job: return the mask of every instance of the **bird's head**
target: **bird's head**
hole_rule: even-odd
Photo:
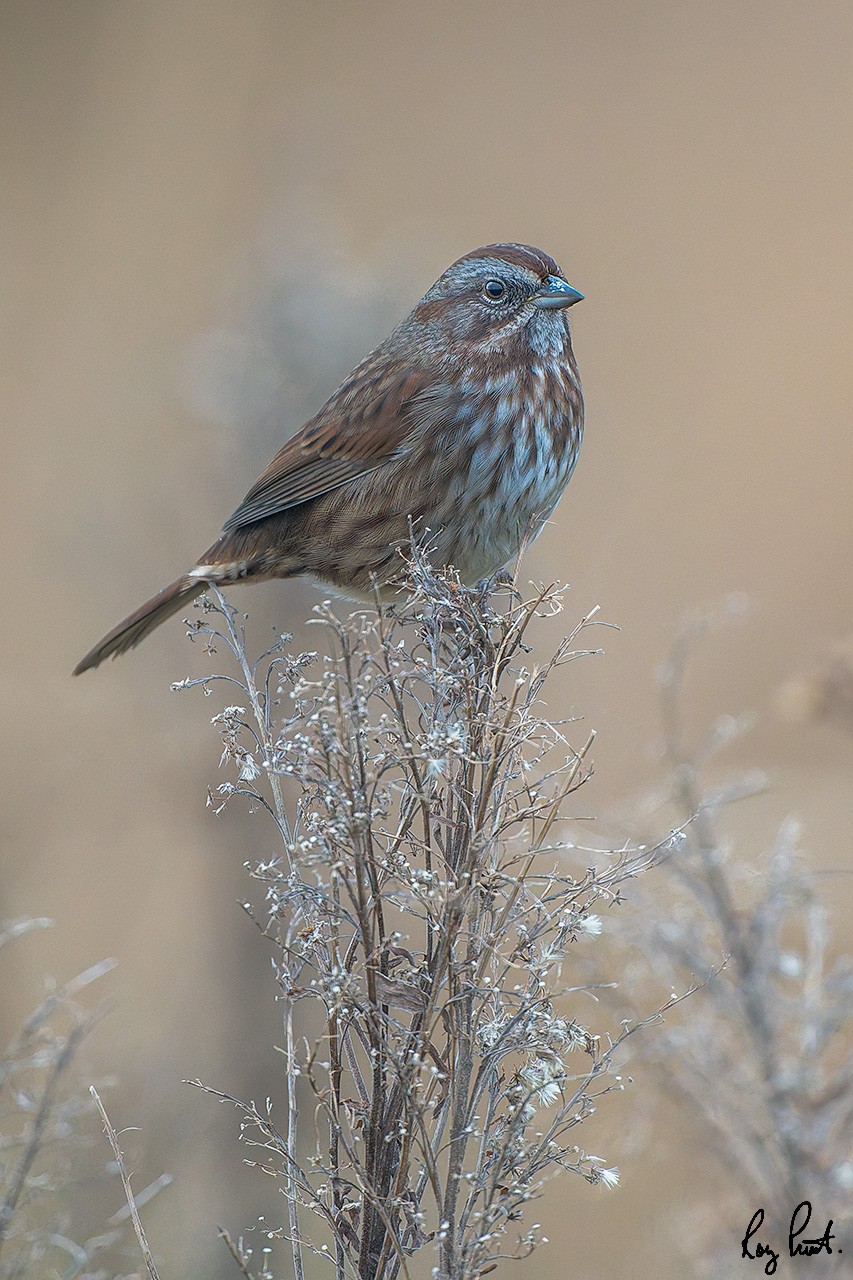
[[[523,336],[534,350],[543,355],[563,345],[568,335],[566,310],[584,297],[569,284],[554,260],[542,251],[529,246],[505,243],[489,245],[475,250],[456,261],[443,273],[415,309],[411,319],[438,340],[457,350],[460,345],[471,345],[484,351],[495,351]]]

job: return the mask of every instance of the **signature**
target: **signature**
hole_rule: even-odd
[[[831,1255],[834,1251],[829,1242],[837,1238],[832,1232],[833,1221],[830,1219],[822,1235],[803,1239],[803,1234],[810,1223],[812,1204],[806,1200],[799,1203],[792,1214],[788,1236],[788,1257],[811,1257],[825,1252]],[[764,1210],[759,1208],[752,1216],[741,1243],[742,1259],[765,1260],[764,1271],[769,1277],[776,1272],[780,1252],[754,1238],[762,1226],[765,1217]],[[841,1254],[842,1250],[836,1246],[835,1252]]]

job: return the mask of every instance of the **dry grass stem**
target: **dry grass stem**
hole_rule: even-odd
[[[159,1276],[138,1211],[138,1207],[132,1189],[117,1134],[110,1120],[96,1089],[92,1085],[90,1092],[100,1115],[104,1128],[115,1158],[125,1195],[128,1209],[135,1233],[146,1264],[150,1280],[159,1280]]]

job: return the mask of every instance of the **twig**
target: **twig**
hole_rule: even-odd
[[[100,1114],[105,1131],[113,1151],[121,1179],[135,1233],[144,1257],[150,1280],[159,1280],[159,1276],[138,1211],[116,1132],[110,1121],[96,1088],[91,1085],[90,1093]]]
[[[0,1250],[7,1235],[9,1226],[33,1163],[41,1146],[44,1130],[52,1107],[55,1091],[60,1078],[72,1059],[80,1042],[88,1031],[91,1024],[90,1020],[84,1020],[74,1026],[52,1065],[30,1128],[27,1143],[0,1209]]]
[[[235,1243],[227,1230],[223,1227],[219,1227],[218,1232],[220,1239],[222,1239],[245,1280],[256,1280],[255,1276],[249,1269],[247,1264],[238,1247]]]

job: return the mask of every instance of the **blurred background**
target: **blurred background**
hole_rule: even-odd
[[[850,945],[853,738],[814,679],[853,632],[853,363],[850,358],[853,281],[853,11],[847,0],[674,3],[670,0],[467,0],[453,3],[182,0],[7,0],[2,7],[2,459],[0,497],[6,558],[0,682],[3,709],[0,916],[50,915],[56,927],[17,942],[0,976],[6,1039],[53,975],[61,980],[107,955],[120,963],[104,983],[114,1007],[83,1051],[82,1080],[117,1080],[104,1096],[116,1124],[140,1128],[126,1138],[138,1187],[166,1170],[176,1178],[144,1215],[164,1276],[233,1276],[215,1227],[246,1228],[259,1212],[282,1213],[264,1179],[242,1167],[235,1115],[180,1082],[192,1077],[259,1101],[275,1090],[280,1032],[267,954],[238,903],[248,894],[243,862],[263,851],[266,829],[232,809],[217,819],[204,802],[217,777],[218,742],[202,695],[169,693],[169,684],[202,666],[177,619],[124,660],[77,681],[68,672],[104,631],[196,558],[279,445],[456,257],[483,242],[520,239],[550,251],[587,299],[570,314],[587,401],[586,442],[569,490],[521,576],[568,581],[571,622],[596,605],[621,630],[600,632],[605,655],[568,669],[558,696],[598,732],[594,777],[578,799],[592,841],[605,842],[658,777],[660,724],[654,673],[685,610],[734,594],[751,602],[740,625],[707,647],[690,680],[687,715],[697,734],[719,714],[754,711],[757,724],[726,764],[767,769],[771,788],[727,817],[732,842],[757,858],[789,813],[802,820],[804,856],[824,877],[839,947]],[[664,1109],[637,1134],[631,1094],[581,1140],[623,1171],[620,1190],[605,1194],[566,1177],[536,1210],[555,1243],[530,1265],[541,1276],[587,1275],[680,1277],[684,1214],[713,1198],[722,1176]],[[308,645],[303,623],[318,595],[309,584],[269,584],[240,596],[259,646],[277,621]],[[80,1179],[77,1211],[92,1221],[118,1207],[117,1191]]]

